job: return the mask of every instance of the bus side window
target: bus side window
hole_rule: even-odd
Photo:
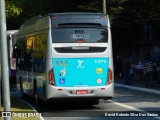
[[[13,58],[17,58],[17,45],[15,45],[13,49],[12,59]]]
[[[21,51],[17,44],[15,44],[13,51],[12,58],[16,59],[16,68],[17,70],[20,66],[20,61],[21,55]]]

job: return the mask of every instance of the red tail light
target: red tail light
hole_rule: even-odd
[[[14,59],[12,55],[11,62],[11,68],[15,68]]]
[[[106,15],[102,15],[104,16],[101,16],[101,18],[105,18],[104,19],[108,17]]]
[[[51,17],[53,20],[57,18],[56,16],[51,16]]]
[[[49,72],[49,84],[53,86],[55,86],[55,82],[53,69],[52,68]]]
[[[82,39],[78,40],[75,42],[80,43],[84,43],[86,41]]]
[[[108,76],[107,83],[108,85],[112,83],[112,72],[109,68],[108,72]]]

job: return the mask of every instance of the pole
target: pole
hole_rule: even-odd
[[[106,14],[106,0],[103,0],[103,4],[102,2],[103,6],[102,4],[103,8],[103,13]]]
[[[1,97],[2,93],[1,95],[2,91],[1,85],[2,83],[1,70],[1,60],[2,56],[1,58],[1,52],[0,53],[0,111],[3,111],[1,110],[2,104],[1,106],[2,100],[1,98],[3,97]],[[0,46],[0,52],[1,50],[1,48]]]
[[[7,44],[6,33],[6,21],[5,6],[5,2],[4,0],[0,0],[0,41],[1,49],[1,53],[2,59],[1,57],[2,63],[2,90],[3,102],[4,112],[9,112],[10,110],[10,97],[9,82],[9,75],[8,60]],[[4,120],[9,120],[12,118],[10,117],[4,117]]]

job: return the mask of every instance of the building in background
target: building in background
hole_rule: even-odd
[[[140,21],[136,21],[133,23],[129,25],[119,26],[113,26],[113,36],[112,34],[113,40],[113,44],[114,56],[118,55],[122,57],[122,58],[131,57],[132,57],[137,64],[139,61],[143,61],[147,53],[150,53],[152,58],[155,62],[160,62],[160,22],[156,19],[146,19],[148,20]]]

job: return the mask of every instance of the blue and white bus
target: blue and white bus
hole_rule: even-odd
[[[11,81],[10,82],[10,83],[14,83],[15,85],[16,71],[16,61],[15,57],[13,53],[16,53],[14,52],[13,52],[15,44],[16,44],[17,38],[16,39],[18,32],[18,30],[7,30],[6,35],[7,33],[7,46],[8,58],[9,72],[9,77]]]
[[[17,54],[17,62],[16,66],[17,72],[16,78],[17,82],[17,86],[19,87],[22,94],[26,94],[34,97],[37,103],[38,99],[47,101],[48,100],[60,99],[64,98],[75,99],[87,101],[91,104],[98,104],[100,99],[109,99],[113,97],[114,93],[113,61],[112,48],[111,29],[108,15],[100,13],[54,13],[49,15],[35,17],[25,21],[21,26],[18,33],[17,40],[16,48]]]

